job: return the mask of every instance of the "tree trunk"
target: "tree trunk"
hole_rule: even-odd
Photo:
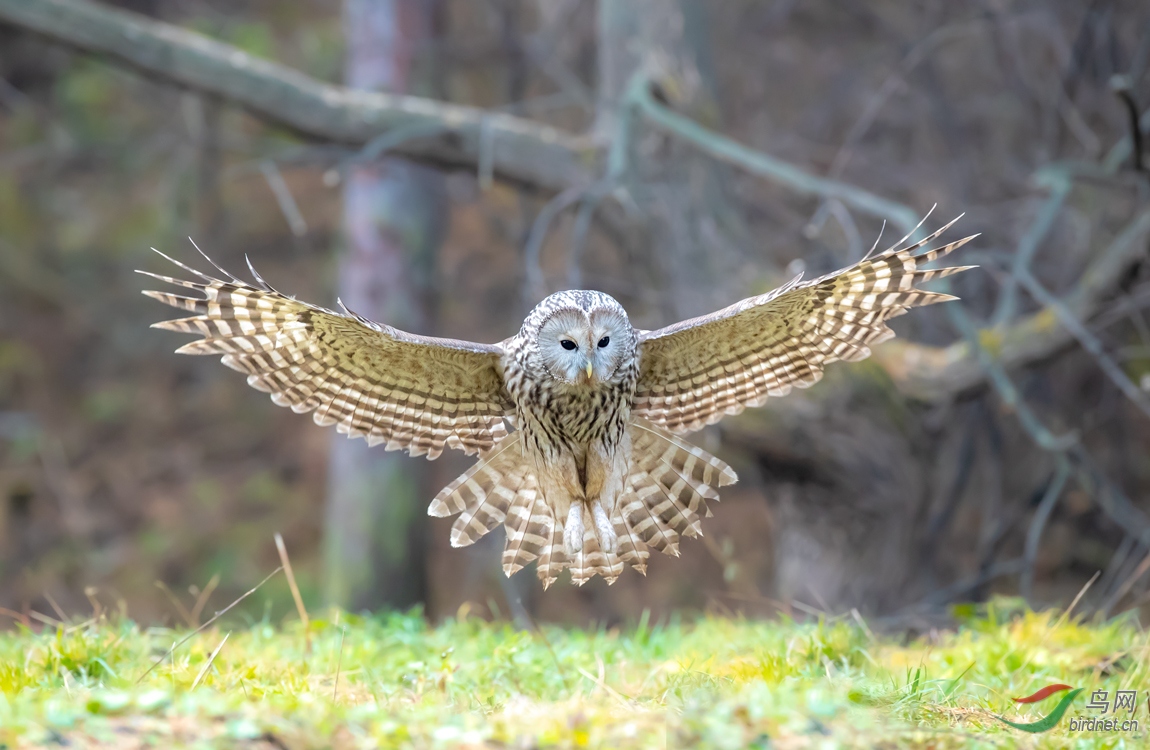
[[[334,434],[330,453],[329,492],[325,526],[326,590],[330,603],[354,609],[387,607],[404,608],[426,601],[426,505],[429,500],[425,462],[397,453],[385,453],[382,448],[369,449],[365,442]],[[367,317],[412,332],[428,332],[433,326],[433,275],[447,210],[442,177],[437,172],[399,158],[392,157],[352,168],[346,178],[344,220],[347,247],[339,261],[338,294],[347,307]],[[346,0],[347,84],[355,88],[403,93],[414,90],[415,57],[430,37],[433,0]]]
[[[601,0],[598,7],[598,59],[599,81],[595,134],[603,141],[630,137],[628,167],[619,180],[650,222],[645,252],[652,254],[645,266],[659,271],[660,277],[651,281],[661,287],[662,316],[685,318],[711,311],[735,289],[741,252],[740,239],[746,233],[725,195],[724,166],[699,154],[692,146],[635,122],[628,133],[619,129],[628,87],[635,73],[642,72],[664,100],[678,112],[711,127],[719,121],[715,79],[709,60],[709,48],[701,0]]]

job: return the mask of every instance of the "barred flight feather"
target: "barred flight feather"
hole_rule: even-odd
[[[520,490],[507,512],[505,549],[501,558],[505,575],[510,576],[546,552],[550,553],[556,541],[555,527],[559,525],[554,516],[553,509],[536,486],[533,475],[526,486]],[[552,560],[547,568],[557,563]]]
[[[152,278],[203,294],[199,298],[145,290],[144,295],[197,315],[153,324],[158,328],[203,336],[177,349],[180,354],[220,355],[224,365],[247,375],[249,386],[270,394],[273,402],[300,413],[312,412],[316,424],[335,425],[338,432],[366,439],[369,444],[435,458],[447,447],[474,453],[488,449],[506,435],[505,417],[514,411],[499,370],[502,347],[413,335],[369,321],[353,313],[342,314],[295,300],[276,291],[252,270],[256,287],[224,272],[228,280],[211,277],[163,255],[199,281],[190,281],[141,271]]]
[[[836,361],[858,361],[870,355],[871,347],[895,335],[885,323],[912,308],[955,299],[950,295],[919,290],[915,285],[973,268],[969,266],[924,270],[920,266],[947,255],[972,240],[974,235],[916,254],[949,228],[953,221],[922,240],[902,248],[905,238],[888,250],[835,273],[804,282],[800,277],[765,295],[750,298],[715,313],[640,335],[640,372],[632,413],[678,433],[690,432],[773,397],[785,395],[794,387],[806,388],[821,380],[824,366]]]

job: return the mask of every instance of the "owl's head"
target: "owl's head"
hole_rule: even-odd
[[[576,290],[556,293],[543,300],[528,317],[528,326],[534,329],[536,363],[542,366],[555,378],[569,385],[590,385],[612,381],[618,373],[622,364],[634,356],[636,335],[624,309],[615,299],[602,292]]]

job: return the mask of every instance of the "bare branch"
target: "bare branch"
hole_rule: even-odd
[[[1054,182],[1049,195],[1034,221],[1020,240],[1014,259],[1014,273],[1007,277],[1001,290],[997,307],[992,320],[993,325],[1000,326],[1008,322],[1015,316],[1017,305],[1017,286],[1019,274],[1027,270],[1039,247],[1051,229],[1071,191],[1072,183],[1068,175],[1062,173]]]
[[[1024,554],[1024,566],[1020,579],[1020,591],[1024,599],[1033,604],[1033,586],[1034,572],[1039,546],[1044,529],[1065,487],[1073,472],[1070,461],[1064,456],[1059,456],[1056,461],[1057,467],[1030,524],[1025,541]]]
[[[1039,303],[1054,311],[1061,323],[1086,351],[1093,355],[1102,370],[1128,399],[1145,415],[1150,416],[1150,401],[1138,386],[1134,384],[1117,363],[1106,353],[1101,341],[1090,332],[1084,324],[1073,315],[1060,300],[1043,287],[1027,268],[1017,269],[1017,279]]]
[[[1127,113],[1132,144],[1132,167],[1137,172],[1148,172],[1143,162],[1143,154],[1142,135],[1139,120],[1139,109],[1132,92],[1130,78],[1124,75],[1115,75],[1111,81],[1111,87],[1125,107]]]
[[[814,175],[788,162],[742,145],[668,109],[655,99],[649,86],[631,86],[629,90],[633,104],[649,119],[666,130],[688,141],[701,151],[717,159],[749,172],[782,184],[801,194],[827,198],[836,198],[848,206],[867,214],[889,220],[905,231],[912,229],[918,222],[918,214],[907,206],[881,197],[850,184]]]
[[[601,155],[592,141],[531,120],[418,97],[357,91],[320,81],[288,67],[254,57],[237,48],[175,26],[84,0],[0,0],[0,21],[81,50],[105,56],[163,80],[218,97],[310,137],[360,146],[394,129],[426,129],[431,134],[398,142],[393,149],[402,155],[443,166],[476,169],[484,149],[489,146],[492,172],[502,179],[549,191],[560,191],[574,184],[591,184],[591,171]]]

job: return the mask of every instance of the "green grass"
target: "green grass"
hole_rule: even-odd
[[[705,617],[689,622],[586,631],[548,626],[535,633],[473,618],[451,620],[432,628],[417,614],[363,618],[338,612],[305,630],[295,621],[206,629],[141,678],[185,632],[101,620],[35,632],[25,628],[0,634],[0,747],[17,748],[67,742],[72,747],[591,747],[1016,747],[1145,747],[1150,715],[1150,639],[1129,618],[1088,625],[1053,613],[1031,613],[999,602],[969,614],[959,627],[917,640],[877,636],[852,618],[799,624]],[[1069,718],[1097,715],[1085,706],[1095,689],[1139,691],[1136,713],[1143,733],[1068,731]],[[1059,726],[1047,734],[1030,735],[999,723],[996,713],[1020,722],[1039,720],[1058,704],[1057,696],[1020,710],[1011,700],[1057,681],[1085,689]]]

